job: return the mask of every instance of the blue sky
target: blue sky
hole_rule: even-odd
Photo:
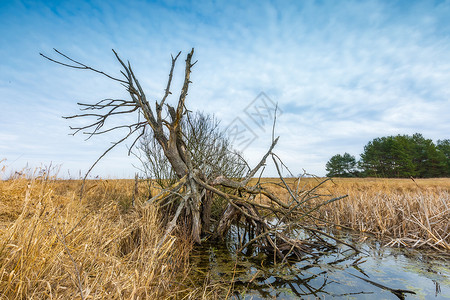
[[[60,176],[77,176],[85,171],[118,135],[99,136],[86,141],[82,135],[70,136],[69,126],[83,124],[81,120],[65,120],[60,117],[78,113],[77,102],[92,102],[109,97],[119,98],[128,96],[121,86],[97,74],[85,71],[69,69],[52,63],[39,56],[40,52],[54,57],[53,47],[78,60],[118,76],[121,70],[110,49],[115,49],[123,59],[129,59],[149,98],[155,100],[162,97],[170,64],[170,55],[183,50],[172,92],[178,92],[183,75],[182,63],[187,52],[194,46],[197,62],[193,70],[191,89],[188,98],[188,108],[216,114],[224,128],[237,117],[247,122],[257,137],[243,152],[250,162],[255,164],[270,144],[271,128],[260,128],[251,123],[244,111],[262,91],[279,106],[282,112],[277,121],[276,134],[281,136],[276,151],[295,174],[305,171],[321,176],[325,175],[325,164],[332,155],[347,152],[358,157],[369,140],[381,136],[419,133],[434,140],[450,138],[450,1],[160,1],[19,1],[1,0],[0,7],[0,159],[5,158],[8,172],[21,169],[27,164],[32,167],[61,164]],[[133,157],[126,157],[126,145],[116,149],[97,165],[91,174],[115,178],[132,177],[139,162]]]

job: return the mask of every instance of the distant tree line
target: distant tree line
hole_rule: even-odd
[[[327,176],[334,177],[392,177],[400,178],[411,177],[429,178],[434,177],[450,177],[450,139],[438,140],[435,145],[431,139],[427,139],[417,133],[411,136],[409,135],[401,135],[376,138],[371,141],[364,147],[364,151],[360,156],[359,162],[353,156],[348,153],[334,155],[326,164]]]

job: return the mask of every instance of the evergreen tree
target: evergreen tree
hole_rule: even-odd
[[[441,142],[439,148],[434,144],[431,139],[426,139],[420,134],[417,133],[412,136],[404,135],[391,136],[374,139],[365,146],[359,165],[363,172],[367,176],[396,177],[432,177],[449,176],[449,155],[450,143],[448,139]]]
[[[446,177],[450,177],[450,139],[447,139],[443,140],[438,140],[437,143],[436,148],[438,153],[439,159],[441,162],[443,171],[441,176]]]
[[[353,177],[357,175],[356,165],[357,165],[355,157],[345,152],[343,156],[339,154],[335,155],[327,162],[326,167],[328,177]]]
[[[391,136],[386,137],[377,138],[367,144],[364,148],[364,153],[361,154],[360,167],[363,169],[366,176],[397,177],[401,177],[407,173],[409,177],[413,171],[413,166],[410,157],[405,149],[406,142],[403,138]]]
[[[431,139],[426,139],[420,134],[415,133],[410,140],[413,147],[413,158],[414,164],[417,170],[416,177],[437,177],[442,176],[445,168],[445,162],[434,144]]]

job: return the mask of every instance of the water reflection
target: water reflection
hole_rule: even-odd
[[[206,282],[232,284],[233,297],[237,299],[271,299],[314,298],[319,299],[335,297],[339,298],[388,299],[450,299],[450,262],[444,258],[436,259],[426,256],[422,253],[381,247],[377,242],[366,242],[356,244],[363,252],[357,252],[345,246],[337,245],[335,251],[306,255],[300,260],[288,260],[282,263],[278,262],[274,263],[275,257],[258,248],[246,249],[247,255],[240,254],[236,256],[236,251],[240,246],[233,243],[204,242],[201,247],[194,251],[191,259],[196,279],[200,282]],[[356,242],[359,237],[351,234],[345,234],[338,237],[349,242]],[[237,234],[236,229],[233,234]]]

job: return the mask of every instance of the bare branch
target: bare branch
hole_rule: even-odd
[[[179,216],[185,206],[186,202],[186,199],[183,199],[181,203],[179,205],[176,212],[174,217],[173,218],[169,223],[165,231],[164,235],[160,241],[157,246],[157,249],[159,249],[162,245],[167,237],[173,230],[175,226]],[[184,197],[187,198],[189,197]]]
[[[177,108],[176,113],[176,118],[173,123],[174,128],[178,128],[180,121],[182,117],[185,106],[185,102],[190,82],[191,64],[191,60],[194,53],[194,48],[192,48],[191,52],[187,55],[186,62],[185,73],[185,77],[183,85],[179,99]]]
[[[277,137],[272,143],[272,144],[267,152],[263,157],[259,163],[254,169],[250,171],[246,177],[241,183],[242,185],[246,185],[250,180],[252,178],[253,178],[256,173],[265,163],[267,158],[277,143],[279,139],[279,137]]]
[[[94,162],[86,173],[83,179],[83,183],[80,192],[80,201],[82,197],[84,189],[85,183],[87,177],[95,166],[104,156],[118,145],[124,141],[135,132],[135,131],[140,128],[137,128],[133,130],[130,129],[130,132],[124,137],[118,141],[113,143],[113,145],[106,150],[98,159]]]
[[[185,175],[185,176],[175,183],[170,187],[169,188],[165,189],[157,195],[146,201],[147,204],[152,204],[156,202],[160,201],[166,198],[172,194],[180,190],[185,184],[187,180],[187,175]]]
[[[57,60],[51,58],[41,53],[39,54],[43,57],[55,63],[68,67],[77,69],[81,69],[90,70],[103,75],[113,80],[124,83],[128,83],[126,81],[116,78],[102,71],[93,68],[74,60],[69,57],[56,49],[54,49],[55,52],[67,59],[75,63],[76,65],[67,64]]]
[[[169,74],[169,76],[167,84],[165,91],[165,95],[163,97],[161,101],[158,105],[158,120],[162,119],[161,118],[161,114],[160,116],[161,110],[169,94],[171,94],[170,89],[171,84],[173,75],[173,71],[176,63],[176,61],[181,53],[181,51],[176,55],[175,59],[173,56],[171,56],[172,60],[171,68]]]

